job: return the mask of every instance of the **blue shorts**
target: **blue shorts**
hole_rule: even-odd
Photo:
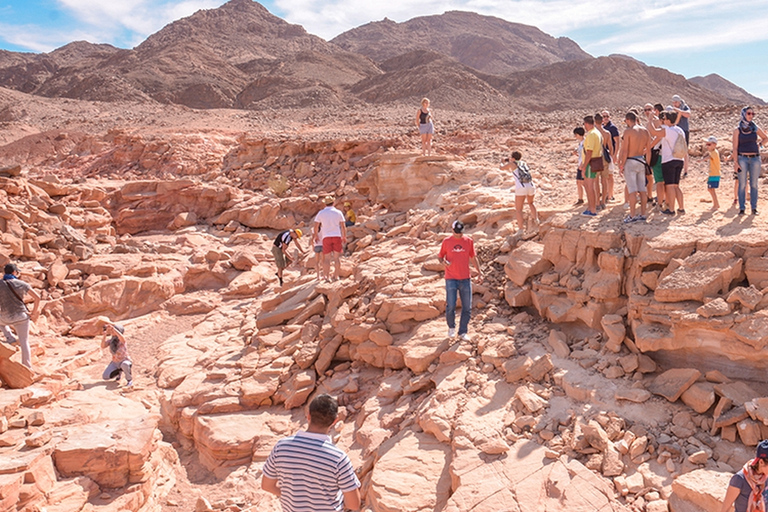
[[[434,134],[434,126],[432,122],[431,121],[423,124],[419,124],[419,130],[420,134],[424,135],[425,134]]]
[[[707,183],[707,188],[710,189],[715,189],[719,188],[720,176],[716,176],[712,177],[712,176],[708,178]]]

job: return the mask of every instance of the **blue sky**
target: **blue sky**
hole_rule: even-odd
[[[576,0],[385,0],[272,0],[262,2],[270,11],[290,22],[303,25],[309,32],[330,39],[348,29],[386,17],[401,22],[417,16],[443,13],[448,10],[468,10],[538,27],[552,36],[569,36],[593,56],[623,53],[655,66],[660,66],[689,77],[717,73],[763,99],[768,100],[768,0]],[[214,8],[225,2],[218,0],[0,0],[0,48],[15,51],[49,51],[74,40],[85,40],[96,43],[109,43],[122,48],[131,48],[170,22],[204,8]]]

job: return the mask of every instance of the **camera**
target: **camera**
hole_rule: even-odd
[[[508,163],[510,162],[510,158],[505,158],[503,161],[503,163]]]
[[[104,324],[102,327],[102,331],[105,332],[107,331],[108,325],[109,324]]]

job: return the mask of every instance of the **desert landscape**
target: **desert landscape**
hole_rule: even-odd
[[[17,347],[0,341],[0,512],[278,512],[279,500],[261,489],[262,468],[275,442],[307,426],[305,407],[320,392],[338,397],[342,413],[331,437],[349,455],[362,486],[363,510],[373,512],[609,511],[663,512],[718,511],[730,478],[768,435],[768,385],[763,357],[768,349],[768,239],[760,179],[761,215],[738,216],[734,200],[730,137],[744,103],[752,104],[760,124],[766,103],[716,75],[689,79],[625,56],[591,57],[576,42],[495,18],[457,11],[397,23],[385,18],[326,41],[280,19],[252,0],[233,1],[170,24],[132,50],[77,41],[45,55],[0,51],[0,263],[17,262],[23,278],[42,296],[42,314],[32,327],[33,372],[22,365]],[[624,224],[623,181],[617,174],[615,200],[597,217],[584,217],[575,202],[576,141],[571,133],[585,115],[609,108],[617,125],[628,109],[670,100],[679,93],[692,108],[689,175],[682,181],[687,213],[668,217],[653,208],[646,223]],[[280,287],[270,247],[280,230],[299,228],[307,234],[326,194],[356,210],[338,282],[321,282],[310,259],[297,257]],[[474,240],[485,279],[474,285],[470,341],[446,338],[443,268],[436,254],[455,219]],[[517,232],[513,177],[498,166],[517,149],[532,168],[540,220]],[[101,379],[110,357],[99,345],[105,321],[122,324],[134,366],[133,387]],[[717,135],[723,163],[719,210],[713,211],[707,190],[704,138]],[[423,96],[431,98],[436,128],[433,156],[422,156],[414,115]]]

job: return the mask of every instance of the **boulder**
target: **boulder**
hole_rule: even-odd
[[[659,375],[650,383],[649,390],[653,393],[664,397],[671,402],[675,402],[701,375],[701,372],[695,369],[670,369]]]
[[[680,399],[688,406],[698,413],[704,413],[715,403],[715,397],[714,386],[712,383],[702,382],[703,383],[696,382],[683,392]]]
[[[718,297],[697,308],[696,312],[703,317],[709,318],[728,315],[732,312],[733,306],[720,297]]]
[[[715,471],[707,469],[698,469],[681,475],[672,481],[672,493],[669,499],[671,510],[699,510],[703,512],[720,512],[732,473]]]
[[[517,286],[522,287],[531,276],[541,274],[551,267],[552,263],[543,257],[544,249],[544,244],[532,241],[528,241],[520,245],[510,253],[510,256],[504,268],[506,276]]]
[[[754,310],[763,298],[763,294],[753,284],[748,287],[735,287],[728,295],[726,301],[728,303],[738,303],[748,310]]]
[[[699,251],[684,259],[678,267],[667,275],[663,274],[654,293],[655,299],[660,302],[677,302],[689,300],[704,302],[706,297],[714,296],[728,291],[730,284],[739,278],[742,274],[743,261],[731,252],[709,252]]]

